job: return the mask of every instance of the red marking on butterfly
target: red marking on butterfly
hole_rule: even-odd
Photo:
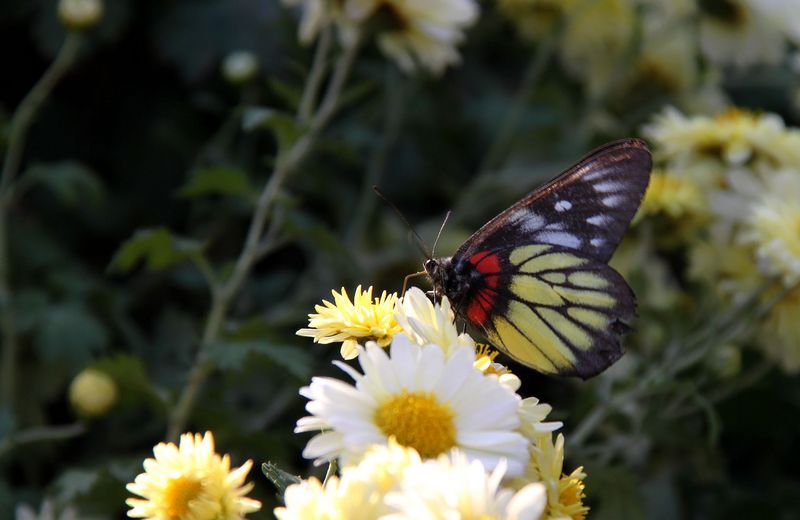
[[[486,321],[493,308],[497,294],[496,290],[498,283],[499,275],[501,271],[500,262],[498,255],[490,251],[482,251],[470,256],[469,261],[483,277],[487,287],[478,290],[472,301],[468,304],[467,311],[468,318],[474,323],[482,326]]]

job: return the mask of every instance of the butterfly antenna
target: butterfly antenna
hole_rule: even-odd
[[[415,239],[415,243],[427,260],[433,257],[428,251],[424,241],[414,229],[407,220],[398,208],[381,192],[377,186],[373,186],[374,193],[390,206],[409,230]]]
[[[431,252],[431,257],[433,257],[435,252],[436,246],[442,234],[446,224],[450,217],[452,211],[448,211],[446,215],[434,242]]]

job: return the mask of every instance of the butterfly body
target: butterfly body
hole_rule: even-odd
[[[635,298],[624,279],[607,264],[635,213],[649,181],[651,158],[645,144],[638,139],[626,139],[599,148],[544,186],[534,191],[490,221],[468,239],[452,257],[426,260],[425,269],[433,283],[436,297],[446,296],[461,317],[484,333],[491,343],[518,361],[541,372],[587,378],[604,370],[623,355],[619,337],[635,314]]]

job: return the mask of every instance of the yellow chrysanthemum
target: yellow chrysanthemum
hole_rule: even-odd
[[[796,288],[784,296],[771,310],[760,327],[759,340],[760,345],[767,355],[779,364],[785,372],[795,374],[800,372],[800,319],[800,288]]]
[[[652,124],[645,126],[643,133],[656,144],[662,157],[668,159],[711,156],[731,165],[739,165],[751,160],[763,160],[774,166],[800,167],[800,131],[786,128],[782,119],[774,114],[757,114],[743,109],[731,108],[712,117],[700,116],[687,117],[676,109],[669,107],[655,118]]]
[[[746,228],[743,234],[745,241],[753,244],[761,267],[766,273],[780,276],[784,280],[784,284],[789,287],[800,281],[800,203],[800,172],[791,170],[777,172],[772,176],[770,190],[754,205],[746,222]]]
[[[531,459],[524,478],[518,480],[517,485],[521,485],[527,482],[541,482],[546,488],[548,501],[545,514],[542,518],[547,520],[569,518],[576,520],[583,520],[590,509],[583,504],[586,474],[581,466],[568,474],[563,473],[564,451],[564,436],[559,433],[554,444],[551,434],[538,436],[531,449]]]
[[[297,331],[297,335],[313,338],[316,343],[326,344],[342,342],[341,354],[344,359],[354,359],[357,355],[357,347],[360,342],[373,341],[383,347],[390,344],[393,336],[403,330],[394,318],[395,306],[398,298],[396,293],[388,294],[384,291],[379,298],[372,298],[372,286],[363,292],[359,284],[352,302],[343,287],[340,294],[333,290],[334,303],[324,300],[322,305],[315,306],[316,314],[309,314],[309,327]]]
[[[675,219],[688,216],[696,216],[705,210],[705,203],[700,189],[694,181],[686,177],[660,170],[654,170],[640,208],[641,215],[651,215],[662,214]]]
[[[125,502],[132,508],[128,513],[129,517],[153,520],[243,520],[246,514],[260,510],[260,502],[244,496],[252,489],[253,483],[245,483],[245,479],[252,466],[251,459],[232,471],[229,455],[221,456],[215,453],[214,438],[210,431],[204,435],[187,433],[181,436],[179,447],[172,443],[161,443],[154,447],[154,458],[149,458],[144,461],[145,472],[137,476],[134,483],[127,484],[128,491],[144,498],[130,498]]]
[[[509,368],[495,361],[496,357],[500,354],[498,351],[492,349],[489,345],[483,344],[477,344],[476,348],[474,366],[487,375],[496,375],[501,383],[515,391],[521,386],[521,379],[511,372]]]

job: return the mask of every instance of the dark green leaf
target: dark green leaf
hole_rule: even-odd
[[[141,261],[145,263],[147,269],[151,271],[161,270],[179,263],[194,255],[202,254],[203,244],[196,240],[175,236],[168,230],[164,228],[139,230],[134,236],[122,244],[114,256],[110,264],[109,269],[116,272],[124,273],[129,271]]]
[[[102,323],[81,304],[77,302],[67,302],[49,307],[44,318],[40,320],[36,329],[34,339],[34,344],[40,356],[44,359],[50,361],[68,361],[74,367],[80,367],[86,364],[94,354],[101,351],[106,345],[108,339],[106,331]]]
[[[96,204],[103,199],[105,191],[101,181],[90,169],[78,162],[72,161],[61,162],[35,165],[28,169],[20,180],[21,186],[27,187],[40,185],[48,189],[63,203],[71,206],[89,204]]]
[[[206,351],[207,357],[221,369],[226,370],[238,370],[242,369],[249,356],[254,355],[266,357],[299,379],[303,380],[308,379],[311,365],[311,357],[309,352],[299,347],[273,344],[262,341],[235,341],[229,340],[217,342],[209,346]]]
[[[251,199],[256,198],[257,192],[252,185],[246,173],[238,168],[226,166],[216,166],[195,171],[188,182],[177,191],[180,196],[190,198],[209,195],[220,195],[239,196]]]
[[[303,135],[305,130],[302,126],[298,124],[293,115],[270,108],[260,107],[247,107],[244,111],[242,119],[242,126],[245,131],[253,131],[257,129],[267,129],[271,131],[275,137],[279,150],[279,154],[284,153]]]
[[[72,469],[66,471],[60,475],[56,482],[57,496],[65,502],[71,502],[80,497],[89,493],[92,489],[100,480],[100,470],[90,469]]]

